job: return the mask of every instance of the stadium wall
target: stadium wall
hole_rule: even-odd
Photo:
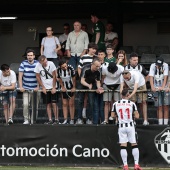
[[[107,167],[111,166],[118,167],[122,165],[120,154],[120,149],[118,141],[117,126],[113,125],[105,125],[101,126],[95,125],[87,126],[89,125],[58,125],[54,126],[50,125],[12,125],[8,126],[0,125],[0,132],[1,136],[0,141],[0,165],[34,165],[38,166],[42,165],[57,166],[73,166],[77,167],[82,166],[100,166]],[[151,125],[147,126],[141,126],[143,125],[135,127],[138,133],[138,141],[140,152],[140,163],[142,167],[152,166],[153,167],[168,167],[170,162],[170,128],[166,126]],[[128,153],[128,163],[133,166],[133,158],[131,153],[131,149],[129,146]]]

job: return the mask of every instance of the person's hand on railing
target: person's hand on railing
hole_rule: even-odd
[[[75,92],[77,90],[73,87],[71,90],[71,92]]]
[[[5,91],[6,89],[6,87],[2,85],[0,87],[0,91]]]
[[[24,92],[25,90],[22,86],[20,89],[20,92]]]
[[[56,88],[52,88],[51,93],[54,94],[56,93]]]
[[[33,90],[36,92],[40,89],[37,87]]]
[[[92,88],[92,84],[88,84],[90,85],[88,86],[90,91]]]
[[[62,92],[66,92],[68,90],[63,86],[61,89]]]
[[[98,94],[104,93],[104,91],[103,87],[99,87],[96,91],[96,93],[100,93]]]
[[[46,87],[42,87],[42,91],[45,95],[47,93],[46,89],[44,88]]]

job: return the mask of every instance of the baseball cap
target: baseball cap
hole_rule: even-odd
[[[163,65],[164,59],[162,57],[158,57],[156,60],[156,65],[161,67]]]
[[[112,73],[113,75],[118,69],[118,68],[116,64],[114,62],[110,62],[108,66],[108,71]]]

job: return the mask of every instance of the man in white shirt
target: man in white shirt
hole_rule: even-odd
[[[147,92],[145,80],[144,76],[138,71],[134,71],[124,70],[120,78],[120,84],[121,82],[120,89],[120,94],[125,86],[126,87],[132,90],[132,93],[128,96],[128,100],[129,99],[135,102],[136,102],[136,95],[141,100],[143,108],[143,115],[144,121],[147,121],[147,106],[146,102],[147,98]],[[136,93],[137,91],[138,90],[144,91]],[[145,125],[149,125],[147,124],[142,124]]]
[[[10,124],[14,124],[13,123],[12,117],[15,109],[15,101],[17,93],[15,89],[16,87],[16,75],[14,71],[12,70],[10,70],[10,68],[7,64],[3,64],[2,66],[1,64],[0,77],[0,85],[1,83],[0,90],[0,95],[4,109],[4,112],[6,123]]]
[[[38,58],[39,62],[36,66],[34,70],[35,74],[36,72],[36,77],[39,84],[42,88],[43,102],[45,104],[47,104],[47,112],[49,121],[44,124],[53,124],[52,117],[51,107],[52,107],[55,118],[55,120],[54,124],[59,124],[58,115],[58,107],[56,103],[57,102],[56,87],[56,68],[53,62],[47,60],[46,56],[42,55]]]
[[[112,44],[114,38],[117,37],[118,39],[118,34],[117,33],[112,31],[113,29],[113,24],[110,22],[108,22],[106,26],[105,37],[105,46],[110,45],[108,44]]]
[[[166,125],[168,124],[169,114],[169,100],[168,77],[168,73],[169,71],[168,64],[163,61],[165,60],[161,57],[159,57],[156,59],[156,63],[151,64],[150,69],[150,73],[149,71],[151,89],[154,93],[154,99],[156,108],[157,106],[158,118],[158,124],[160,125],[164,124]]]
[[[104,90],[115,90],[119,87],[120,83],[120,76],[124,69],[124,67],[120,65],[117,65],[113,62],[107,63],[107,62],[102,65],[102,78],[103,86]],[[108,122],[108,115],[111,110],[111,103],[113,96],[115,101],[119,100],[119,96],[118,93],[114,92],[110,91],[112,92],[104,92],[103,97],[103,101],[105,102],[104,109],[105,115],[105,119],[104,124],[107,124]]]

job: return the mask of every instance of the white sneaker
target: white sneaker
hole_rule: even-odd
[[[76,123],[77,124],[83,124],[82,120],[79,118]]]
[[[23,124],[29,124],[29,121],[27,120],[25,120]]]
[[[12,118],[9,118],[8,123],[9,124],[13,124],[13,122]]]
[[[88,119],[86,122],[86,124],[92,124],[92,121]]]
[[[67,124],[67,120],[66,118],[62,124]]]
[[[146,125],[144,126],[149,125],[149,122],[145,120],[144,119],[143,125]]]
[[[70,120],[70,122],[69,123],[73,125],[74,124],[74,120]]]
[[[114,120],[114,118],[110,116],[109,119],[110,120],[112,120],[110,121]]]

